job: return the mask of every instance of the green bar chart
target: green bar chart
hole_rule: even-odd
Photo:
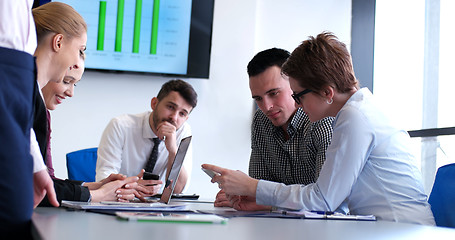
[[[151,39],[150,54],[156,54],[157,52],[157,48],[158,30],[159,14],[160,4],[160,0],[155,0],[153,5],[153,9],[152,28]]]
[[[143,0],[136,0],[134,8],[134,20],[132,38],[132,53],[139,53],[141,46],[141,36],[143,20],[143,11],[151,11],[151,24],[149,21],[150,34],[149,45],[150,49],[149,54],[153,55],[157,54],[158,39],[160,15],[160,0],[154,0],[151,9],[143,9]],[[114,52],[122,52],[122,48],[124,41],[125,26],[125,0],[117,0],[115,34]],[[98,51],[105,51],[106,27],[107,1],[100,1],[99,4],[98,23],[97,46]]]
[[[64,1],[70,1],[81,14],[87,22],[87,35],[86,66],[97,69],[113,69],[143,72],[156,72],[182,74],[186,73],[188,57],[192,0],[68,0]]]
[[[100,1],[99,8],[98,29],[97,46],[97,50],[101,51],[104,50],[105,29],[106,17],[106,1]]]
[[[124,15],[124,10],[125,0],[118,0],[117,15],[116,35],[115,40],[115,51],[117,52],[121,52],[122,48],[123,27]]]
[[[142,7],[142,0],[136,0],[135,11],[134,26],[133,45],[133,53],[139,53],[140,33],[141,29],[141,25]]]

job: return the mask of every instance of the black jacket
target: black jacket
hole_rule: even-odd
[[[75,181],[66,179],[66,180],[57,179],[53,179],[55,192],[56,192],[58,202],[61,204],[62,200],[75,201],[80,201],[87,202],[90,197],[90,192],[88,187],[81,186],[82,182],[80,181]],[[47,195],[41,202],[38,206],[48,207],[53,206],[49,202]]]

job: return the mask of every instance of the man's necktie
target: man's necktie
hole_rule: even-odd
[[[152,151],[148,160],[145,167],[145,171],[150,172],[152,172],[156,163],[158,155],[158,147],[161,141],[159,138],[153,138],[154,145]]]

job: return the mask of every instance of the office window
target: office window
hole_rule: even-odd
[[[454,55],[455,57],[455,47],[452,42],[455,37],[453,29],[455,6],[455,1],[451,0],[376,0],[375,29],[374,70],[374,93],[381,105],[390,115],[397,124],[407,130],[412,130],[455,127],[455,119],[453,107],[455,82],[452,71],[455,67]],[[430,193],[434,178],[435,172],[439,166],[454,162],[455,152],[455,135],[430,137],[413,138],[413,150],[421,169],[426,192]]]

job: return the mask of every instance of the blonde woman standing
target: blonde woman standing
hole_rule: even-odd
[[[61,83],[68,71],[74,72],[77,69],[83,69],[84,52],[86,48],[87,34],[87,26],[85,20],[70,6],[66,4],[58,2],[50,2],[32,10],[35,22],[38,42],[38,46],[35,53],[38,70],[38,84],[41,90],[49,82]],[[136,181],[137,177],[126,178],[120,175],[113,175],[101,182],[84,186],[82,182],[78,182],[53,178],[54,187],[59,203],[63,200],[83,201],[118,200],[115,191],[127,183],[132,183]],[[36,96],[34,128],[40,149],[42,158],[47,159],[47,148],[49,133],[46,108],[41,94]],[[41,201],[40,205],[45,206],[55,205],[46,197]],[[52,163],[47,162],[48,166]]]

